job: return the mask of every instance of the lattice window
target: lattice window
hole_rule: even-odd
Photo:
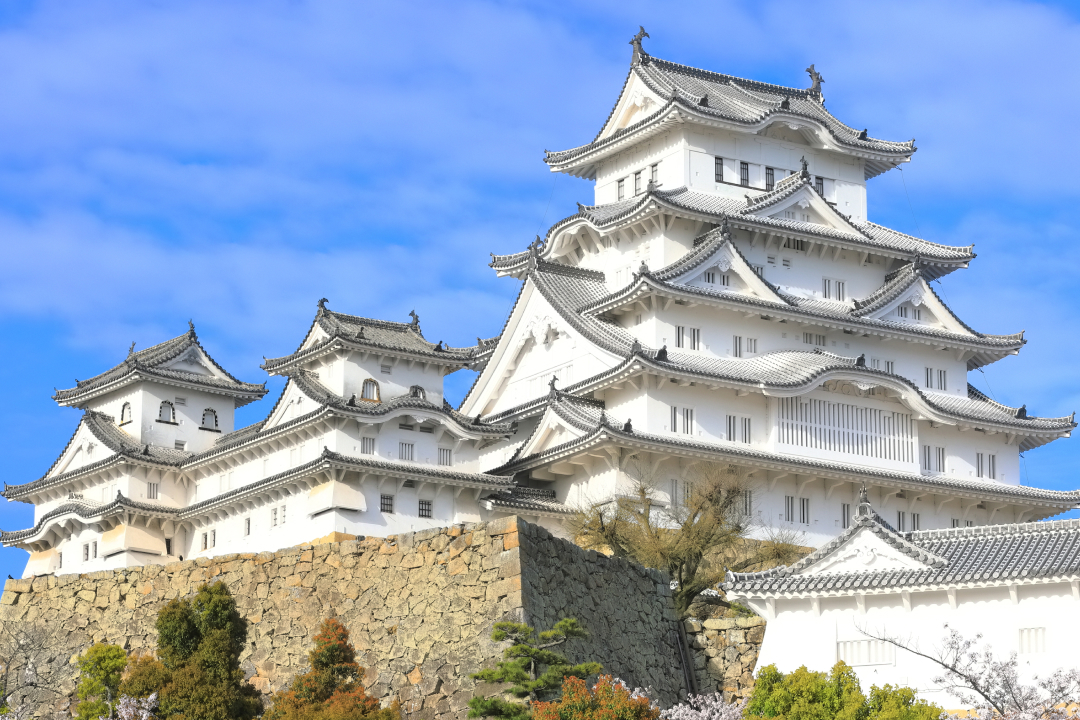
[[[419,500],[419,517],[424,518],[432,518],[432,501],[428,500]]]
[[[384,513],[394,513],[394,496],[390,495],[380,495],[380,511]]]
[[[438,448],[438,455],[439,465],[444,466],[452,466],[452,448]]]
[[[778,440],[782,444],[902,462],[915,462],[914,423],[910,414],[877,409],[813,398],[779,398],[778,403]]]
[[[773,190],[775,186],[775,172],[774,168],[770,167],[765,167],[765,189],[769,191]]]
[[[363,382],[361,397],[362,399],[376,402],[380,401],[380,390],[378,382],[372,379],[367,379]]]
[[[720,183],[724,182],[724,173],[723,158],[719,157],[714,157],[714,178],[715,182]]]
[[[894,664],[894,646],[890,643],[878,640],[837,641],[837,659],[852,667],[870,665],[879,665]]]

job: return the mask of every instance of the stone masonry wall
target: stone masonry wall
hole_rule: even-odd
[[[695,670],[699,692],[703,694],[719,691],[724,693],[725,697],[746,697],[753,689],[755,668],[766,629],[766,621],[759,617],[740,617],[736,618],[688,619],[684,621],[684,627],[694,656]]]
[[[155,614],[169,599],[189,597],[205,582],[223,581],[229,586],[248,625],[247,643],[240,661],[247,677],[264,695],[284,687],[296,673],[305,671],[314,633],[324,617],[337,616],[350,631],[371,692],[382,699],[400,698],[407,716],[429,720],[463,719],[476,684],[467,677],[501,656],[502,646],[488,639],[494,622],[520,618],[546,626],[565,615],[579,617],[593,635],[566,648],[572,661],[596,660],[632,685],[651,685],[666,705],[683,694],[683,674],[670,633],[675,624],[667,584],[661,574],[584,551],[514,517],[496,521],[396,536],[301,546],[270,553],[229,555],[166,565],[8,581],[0,601],[0,636],[22,629],[40,633],[46,649],[35,661],[42,688],[31,688],[13,698],[16,704],[27,703],[39,717],[67,717],[74,698],[77,655],[98,640],[117,644],[132,652],[150,652],[156,647]]]

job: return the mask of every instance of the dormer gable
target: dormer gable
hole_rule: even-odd
[[[607,121],[594,140],[599,140],[610,136],[616,132],[630,126],[655,113],[668,102],[645,83],[636,71],[636,66],[631,69],[625,82],[621,93]]]
[[[814,188],[804,158],[802,171],[779,181],[773,190],[762,195],[747,198],[747,208],[740,214],[753,216],[768,217],[776,220],[807,223],[818,225],[849,233],[858,233],[859,229],[852,225],[848,218],[842,215]]]
[[[726,224],[707,234],[694,250],[670,266],[656,273],[656,279],[676,284],[707,288],[714,291],[738,293],[787,305],[775,287],[762,278],[758,271],[749,263],[732,241],[730,233]]]
[[[960,335],[977,336],[975,332],[958,318],[937,295],[923,276],[916,262],[888,275],[884,285],[866,298],[855,301],[854,315],[894,323],[930,326]]]

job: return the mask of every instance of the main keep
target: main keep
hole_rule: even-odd
[[[148,349],[134,350],[116,367],[54,395],[59,405],[82,410],[80,425],[42,478],[5,487],[5,498],[35,505],[34,527],[1,533],[2,542],[31,553],[24,576],[78,572],[284,547],[340,534],[377,536],[516,514],[559,532],[575,507],[612,502],[644,476],[656,486],[658,501],[679,504],[703,463],[736,464],[751,477],[743,508],[761,527],[799,530],[808,545],[822,546],[849,527],[862,485],[878,511],[898,532],[1036,521],[1078,506],[1080,494],[1021,486],[1018,454],[1071,434],[1074,417],[1046,418],[992,401],[966,382],[967,373],[1021,350],[1024,334],[987,334],[970,328],[947,307],[931,284],[974,260],[973,248],[934,243],[872,223],[867,218],[866,181],[912,159],[915,143],[880,140],[840,122],[825,109],[820,75],[810,66],[810,89],[786,88],[697,69],[649,56],[641,47],[642,32],[634,40],[631,66],[616,104],[594,140],[577,148],[545,154],[550,169],[595,181],[595,198],[520,252],[492,257],[493,271],[521,283],[517,299],[500,336],[460,349],[425,339],[417,315],[405,324],[339,313],[323,302],[294,354],[266,361],[262,369],[288,382],[264,421],[234,430],[234,409],[263,397],[266,388],[239,380],[211,359],[193,330]],[[443,377],[464,368],[479,374],[459,409],[443,399]]]

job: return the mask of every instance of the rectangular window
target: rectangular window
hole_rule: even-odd
[[[871,665],[893,665],[895,656],[895,650],[893,645],[885,641],[875,640],[855,640],[851,641],[838,641],[836,655],[837,659],[852,667]]]
[[[925,444],[921,446],[921,469],[925,472],[931,472],[931,446]]]
[[[985,477],[985,457],[984,453],[976,453],[976,477],[981,478]]]
[[[743,497],[743,515],[748,517],[752,515],[753,507],[752,494],[752,490],[744,490]]]
[[[716,284],[716,275],[714,271],[708,271],[704,273],[704,281],[708,284]]]
[[[619,179],[617,182],[617,199],[620,201],[625,199],[625,179]]]
[[[925,370],[924,387],[928,389],[933,389],[934,371],[932,368],[926,367]]]
[[[719,284],[722,286],[727,287],[730,285],[730,279],[728,274],[720,274],[720,280]]]
[[[653,183],[656,183],[658,180],[658,164],[653,164],[650,168],[650,178]]]
[[[638,195],[642,193],[642,171],[634,172],[634,194]]]
[[[165,544],[166,556],[173,556],[172,547],[172,539],[166,538],[165,540]],[[96,542],[95,544],[94,550],[95,552],[95,558],[96,556]]]
[[[894,361],[886,360],[885,363],[885,372],[889,374],[894,374]]]
[[[414,457],[414,443],[399,442],[399,460],[406,461],[413,461]]]
[[[974,521],[972,520],[966,520],[965,523],[965,527],[973,527],[974,525]]]
[[[946,449],[943,447],[935,447],[935,466],[934,468],[935,472],[942,473],[946,472]]]
[[[841,526],[844,530],[850,527],[851,517],[850,503],[841,503]]]
[[[424,518],[432,518],[432,501],[428,500],[419,500],[419,517]]]
[[[360,448],[361,454],[370,455],[374,454],[375,450],[375,438],[367,437],[362,437]]]
[[[748,354],[756,354],[758,350],[757,349],[757,338],[745,338],[745,352]]]
[[[399,429],[410,431],[414,431],[414,425],[408,422],[399,422]]]
[[[176,440],[174,443],[174,449],[177,450],[184,451],[186,448],[186,442],[181,440]]]
[[[281,525],[284,525],[286,521],[286,505],[281,505],[280,508],[280,516],[279,520]]]
[[[701,330],[698,328],[689,328],[689,349],[694,350],[701,350]]]
[[[205,533],[201,533],[201,539],[200,543],[202,552],[208,549],[208,533],[204,532]]]
[[[216,529],[210,531],[210,547],[212,548],[216,547]]]
[[[990,479],[996,479],[996,454],[987,454],[987,477]]]
[[[748,417],[743,417],[741,423],[742,435],[741,440],[743,443],[750,444],[751,440],[751,419]]]
[[[694,410],[690,408],[671,406],[671,431],[682,434],[691,435],[694,433]]]
[[[773,190],[775,186],[775,172],[774,168],[770,167],[766,167],[765,172],[765,189],[769,191]]]
[[[724,172],[723,159],[720,157],[714,157],[714,176],[715,182],[720,183],[724,182]]]
[[[785,496],[785,514],[784,518],[786,522],[794,522],[795,512],[795,496]]]
[[[380,510],[384,513],[394,513],[394,496],[390,495],[380,495]]]
[[[749,187],[749,164],[746,162],[740,162],[740,185],[744,187]]]
[[[678,504],[678,479],[670,479],[670,488],[669,495],[670,505],[673,507]]]
[[[960,526],[960,520],[956,518],[952,518],[951,521],[951,527],[954,528],[959,528]]]
[[[244,536],[250,536],[251,532],[251,518],[247,516],[244,520]]]
[[[808,242],[803,240],[789,239],[784,241],[783,248],[806,252],[808,246]]]
[[[810,498],[799,498],[800,512],[800,524],[810,525]]]
[[[687,507],[690,503],[694,492],[694,483],[685,481],[682,484],[683,489],[682,498],[682,504]]]
[[[743,337],[735,335],[733,337],[732,352],[732,356],[738,358],[743,357]]]
[[[178,406],[181,406],[186,405],[186,398],[182,397],[175,397],[174,400],[174,404]]]
[[[791,260],[788,258],[783,258],[782,261],[782,266],[786,268],[790,268],[791,266]]]
[[[824,196],[824,179],[820,176],[815,176],[814,187],[818,194]]]
[[[845,282],[841,280],[823,278],[823,298],[842,302],[846,300]]]
[[[438,448],[438,455],[439,465],[444,466],[452,466],[452,448]]]
[[[937,372],[937,390],[947,390],[947,371],[943,369],[939,369]]]
[[[62,569],[63,567],[63,552],[61,551],[62,552],[58,552],[58,569]]]
[[[920,513],[911,513],[911,530],[916,531],[920,530]]]
[[[764,267],[759,265],[751,266],[753,270],[759,277],[764,278]]]
[[[685,326],[676,326],[676,331],[675,335],[676,345],[677,348],[683,348],[684,346]]]
[[[737,442],[737,417],[733,415],[727,415],[727,429],[726,436],[729,441],[733,442]]]
[[[83,561],[85,562],[89,561],[90,557],[89,553],[90,551],[89,544],[85,544],[82,546],[83,556]]]
[[[380,367],[381,374],[388,374],[386,375],[392,374],[392,365],[385,364],[381,364]]]
[[[96,540],[91,543],[91,558],[95,560],[98,556],[98,544]],[[167,539],[167,544],[169,542]]]
[[[433,434],[434,430],[434,426],[428,425],[422,425],[418,427],[420,433]]]
[[[906,532],[906,513],[903,511],[897,511],[897,523],[896,530],[899,532]]]
[[[1031,654],[1042,653],[1046,651],[1046,628],[1023,628],[1019,630],[1019,650],[1020,654]]]
[[[767,264],[775,266],[776,262],[776,257],[774,256],[767,256]]]
[[[271,521],[271,527],[276,527],[278,523],[278,512],[276,508],[272,508],[270,513]]]
[[[147,499],[155,500],[158,499],[159,493],[159,483],[147,483]]]
[[[808,344],[820,346],[825,346],[827,339],[825,335],[805,332],[803,334],[803,340],[804,344]]]

